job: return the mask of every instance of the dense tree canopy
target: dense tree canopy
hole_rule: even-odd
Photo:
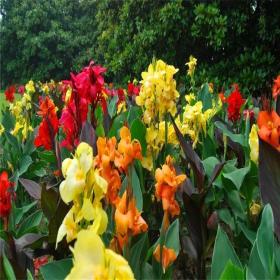
[[[24,82],[30,79],[43,80],[68,78],[68,72],[78,70],[92,59],[108,67],[108,81],[120,80],[124,82],[135,77],[139,79],[142,70],[146,68],[153,56],[163,59],[183,70],[190,53],[199,59],[198,75],[201,81],[210,80],[220,87],[225,84],[236,82],[256,93],[261,93],[268,88],[272,79],[280,70],[280,26],[280,2],[276,0],[210,1],[178,0],[155,1],[147,0],[125,0],[121,1],[107,0],[98,1],[90,0],[73,1],[59,0],[1,0],[1,87],[10,83]],[[185,74],[181,71],[181,77]]]

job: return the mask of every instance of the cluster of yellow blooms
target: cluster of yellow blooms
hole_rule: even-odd
[[[149,126],[146,131],[146,137],[147,147],[146,156],[142,158],[142,163],[143,167],[151,171],[153,167],[153,158],[156,158],[163,147],[165,143],[165,122],[163,121],[158,124],[158,128],[154,125]],[[172,124],[168,123],[167,130],[167,137],[168,143],[172,144],[177,145],[178,143],[176,135],[174,128]]]
[[[58,231],[57,239],[57,243],[61,241],[65,235],[68,243],[77,238],[73,251],[74,259],[74,265],[66,279],[134,279],[131,269],[125,259],[111,250],[106,249],[99,235],[103,234],[106,230],[108,221],[107,215],[102,206],[101,200],[104,198],[107,191],[107,181],[99,175],[99,171],[95,169],[93,163],[94,161],[92,148],[86,143],[82,142],[77,148],[73,159],[69,158],[65,159],[62,164],[62,172],[65,179],[60,185],[60,193],[62,200],[66,203],[73,202],[73,206],[65,217]]]
[[[197,59],[191,55],[189,59],[189,63],[188,61],[185,65],[189,66],[188,67],[188,71],[187,74],[191,77],[193,77],[196,65],[197,65]]]
[[[193,147],[195,147],[199,140],[199,136],[202,131],[205,135],[206,133],[206,126],[208,121],[216,114],[217,110],[215,106],[203,112],[203,103],[200,101],[196,101],[193,105],[189,104],[187,104],[184,110],[183,117],[180,127],[181,132],[185,135],[188,135],[191,139],[193,143]],[[192,100],[192,96],[187,96],[186,99],[188,101]]]
[[[143,79],[140,83],[142,84],[139,96],[137,96],[136,101],[137,105],[144,107],[144,114],[143,119],[146,124],[150,124],[153,122],[158,121],[159,122],[163,120],[167,112],[174,116],[176,112],[176,102],[179,96],[179,94],[176,88],[176,82],[173,76],[178,70],[173,66],[167,64],[161,60],[159,60],[149,65],[147,72],[142,72],[142,77]]]
[[[96,234],[89,230],[83,230],[78,233],[77,240],[74,247],[73,251],[74,259],[74,265],[69,274],[66,278],[66,280],[87,279],[95,279],[99,280],[104,279],[125,279],[127,280],[134,279],[133,273],[128,263],[122,256],[117,254],[113,251],[109,249],[106,249],[100,237]]]
[[[35,92],[35,88],[34,83],[31,79],[25,86],[25,91],[21,99],[10,105],[10,110],[13,115],[14,115],[15,119],[15,126],[12,132],[10,132],[14,135],[18,135],[21,131],[22,136],[22,140],[23,140],[27,139],[28,133],[33,131],[33,127],[30,124],[30,117],[29,113],[32,107],[31,101],[31,97]]]
[[[60,185],[60,193],[62,200],[66,203],[73,202],[73,206],[65,217],[62,224],[59,229],[57,237],[57,243],[61,241],[66,234],[67,243],[75,239],[80,229],[87,228],[98,234],[103,234],[106,229],[108,220],[106,212],[103,210],[101,200],[105,195],[107,191],[107,183],[105,179],[100,176],[98,170],[95,170],[93,166],[93,154],[92,147],[82,141],[77,148],[75,155],[73,159],[68,158],[63,161],[62,166],[62,172],[65,179]]]

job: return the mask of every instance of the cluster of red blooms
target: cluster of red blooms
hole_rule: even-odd
[[[0,175],[0,217],[3,218],[8,217],[10,213],[11,209],[11,199],[14,198],[15,195],[12,188],[13,187],[13,183],[8,180],[8,173],[5,171],[3,171]]]
[[[129,82],[128,85],[127,91],[129,96],[138,96],[140,91],[140,86],[133,85],[135,84],[133,82]]]
[[[16,89],[15,85],[12,85],[8,87],[5,91],[5,96],[6,100],[12,103],[14,100],[14,95],[16,91]]]
[[[280,96],[280,75],[278,75],[276,79],[275,78],[274,83],[272,89],[272,94],[274,99],[276,99],[279,94]]]
[[[58,131],[59,123],[56,113],[56,107],[51,99],[47,96],[45,99],[40,101],[40,109],[37,114],[43,118],[41,124],[40,123],[38,134],[34,141],[35,146],[37,147],[42,146],[47,150],[51,150],[55,148],[54,140],[56,135]]]
[[[227,107],[228,113],[228,119],[234,122],[240,119],[240,110],[242,106],[245,102],[245,99],[243,99],[241,94],[239,90],[239,88],[237,84],[234,84],[233,87],[234,89],[228,97],[226,101],[228,104],[228,109]]]
[[[63,82],[72,86],[72,93],[70,99],[63,110],[62,115],[60,119],[60,123],[66,136],[64,142],[63,140],[62,145],[69,149],[71,149],[78,144],[79,141],[78,138],[83,124],[86,120],[88,112],[89,105],[93,106],[92,107],[92,113],[98,104],[101,104],[104,112],[107,112],[106,93],[104,86],[104,79],[103,75],[105,72],[107,70],[99,65],[94,65],[94,62],[90,62],[89,66],[84,68],[79,74],[75,75],[71,72],[71,81]]]

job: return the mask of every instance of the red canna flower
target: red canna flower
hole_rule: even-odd
[[[14,95],[16,91],[16,89],[15,85],[12,85],[5,90],[5,94],[6,100],[12,103],[14,100]]]
[[[34,268],[35,272],[35,276],[38,277],[39,275],[39,271],[40,267],[48,263],[48,256],[46,255],[47,256],[43,256],[33,259]]]
[[[139,86],[135,86],[133,82],[129,82],[128,85],[127,91],[129,96],[138,96],[140,91],[140,87]]]
[[[54,149],[54,138],[58,131],[59,122],[56,113],[56,108],[52,100],[47,96],[43,101],[41,99],[40,104],[40,110],[38,111],[38,115],[42,117],[43,119],[39,127],[39,131],[37,136],[34,141],[34,145],[37,147],[42,146],[47,150],[51,150]]]
[[[239,90],[239,88],[237,84],[235,84],[233,85],[234,89],[227,99],[226,101],[228,104],[228,118],[233,122],[237,121],[240,117],[240,112],[241,106],[245,103],[245,99],[243,99],[241,94]]]
[[[14,194],[12,190],[13,184],[13,183],[8,180],[8,173],[5,171],[3,171],[0,175],[0,217],[3,218],[8,217],[10,213],[11,209],[11,200],[14,196]]]
[[[276,99],[277,99],[277,96],[280,95],[280,76],[279,74],[275,80],[274,78],[274,82],[272,90],[273,98]]]

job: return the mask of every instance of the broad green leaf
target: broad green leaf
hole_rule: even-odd
[[[237,216],[243,220],[245,220],[246,219],[245,210],[242,204],[242,203],[239,192],[236,190],[228,190],[226,193],[227,199],[228,197],[228,202],[234,213]]]
[[[244,271],[240,267],[233,264],[231,260],[230,259],[227,263],[226,267],[224,269],[220,278],[220,280],[231,280],[229,279],[240,280],[245,279]]]
[[[50,262],[40,268],[40,271],[42,275],[44,280],[64,280],[66,277],[70,272],[73,265],[72,263],[72,259],[62,259],[62,260]]]
[[[167,248],[171,248],[175,251],[176,255],[178,255],[180,250],[180,246],[179,231],[179,221],[177,218],[169,227],[166,233],[165,244],[165,245]]]
[[[38,152],[38,154],[39,158],[40,158],[50,163],[56,163],[56,159],[55,155],[53,151],[44,151],[42,152]]]
[[[27,233],[30,233],[36,231],[41,221],[43,216],[43,212],[40,210],[38,210],[32,214],[25,219],[20,225],[17,231],[17,236],[18,238]]]
[[[230,209],[225,208],[224,209],[220,209],[216,212],[218,212],[218,215],[219,219],[225,223],[230,226],[231,230],[235,231],[235,225],[234,218],[230,211],[228,210]]]
[[[239,191],[241,187],[245,177],[248,173],[249,172],[251,167],[250,168],[250,164],[249,166],[243,168],[237,169],[229,173],[223,173],[223,176],[228,179],[232,181],[232,182],[236,187]]]
[[[127,119],[129,126],[131,126],[134,120],[138,118],[139,119],[141,119],[142,112],[140,107],[134,106],[132,107],[131,107],[128,113],[127,118]]]
[[[34,279],[29,269],[27,269],[27,280],[33,280]]]
[[[118,97],[116,94],[110,101],[109,105],[108,106],[108,112],[110,117],[113,118],[115,116],[117,109],[117,105]]]
[[[232,264],[233,264],[239,267],[242,267],[241,263],[226,234],[221,228],[219,225],[218,229],[215,242],[212,260],[211,273],[211,279],[218,279],[220,278],[225,266],[226,266],[229,260],[231,260]]]
[[[27,205],[20,208],[16,208],[16,207],[13,208],[13,212],[15,217],[15,224],[19,224],[24,214],[25,214],[37,204],[37,201],[33,201],[33,202]]]
[[[262,264],[267,274],[271,277],[273,277],[272,273],[273,267],[274,257],[274,253],[273,249],[274,245],[274,222],[272,210],[271,206],[268,203],[264,208],[262,215],[261,223],[258,229],[257,233],[256,242],[258,253],[259,256]]]
[[[247,228],[247,227],[244,223],[240,222],[238,222],[238,224],[240,227],[242,231],[245,236],[251,243],[253,245],[255,241],[256,237],[256,233],[253,231]]]
[[[245,273],[247,274],[246,278],[249,279],[260,279],[258,280],[266,279],[266,274],[259,256],[257,246],[257,242],[255,241],[252,248],[249,259],[247,272]]]
[[[145,256],[143,256],[143,250],[145,254],[146,250],[146,245],[148,241],[148,237],[146,232],[138,241],[139,242],[135,243],[131,249],[130,254],[129,263],[134,273],[135,278],[137,279],[141,279],[141,270],[143,261]]]
[[[212,97],[210,92],[209,91],[209,87],[207,83],[205,83],[202,88],[198,94],[198,101],[202,101],[203,107],[203,112],[204,112],[209,109],[212,108]]]
[[[238,143],[242,146],[246,146],[244,135],[240,134],[235,134],[228,129],[222,122],[218,121],[216,121],[215,124],[216,127],[220,129],[223,133],[225,135],[229,137],[233,142],[237,142]]]
[[[140,143],[142,148],[142,154],[145,155],[146,153],[147,144],[146,141],[146,128],[142,121],[141,120],[137,118],[132,122],[130,130],[131,131],[131,135],[132,139],[136,139],[139,140]]]
[[[2,257],[3,255],[3,266],[5,275],[7,280],[16,280],[16,277],[12,267],[9,261],[4,252],[3,251]]]
[[[122,114],[116,116],[113,121],[112,125],[108,134],[108,137],[113,137],[113,136],[117,137],[118,136],[118,132],[119,130],[124,124],[126,120],[127,112],[125,112],[121,113]]]
[[[215,157],[209,157],[207,158],[202,161],[203,165],[204,168],[207,176],[210,177],[215,167],[219,162],[220,164],[220,161]]]
[[[21,160],[19,164],[19,171],[18,169],[19,176],[23,174],[27,171],[29,167],[32,163],[32,159],[29,155],[25,155]]]
[[[136,205],[137,209],[141,212],[143,208],[143,197],[141,188],[139,179],[136,171],[134,167],[134,165],[131,169],[132,183],[132,187],[134,196],[136,200]]]

